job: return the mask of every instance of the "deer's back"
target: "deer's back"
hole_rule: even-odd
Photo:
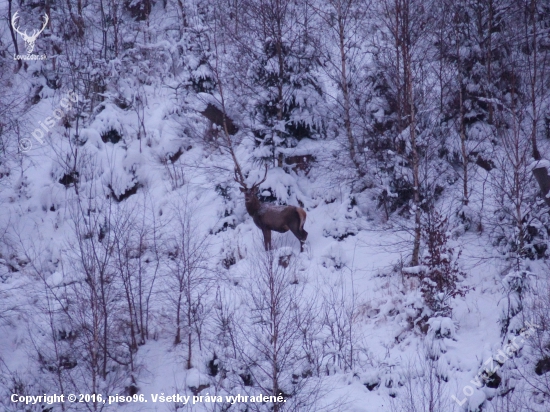
[[[295,206],[284,206],[268,204],[262,204],[258,213],[258,221],[254,220],[259,227],[280,232],[285,232],[289,230],[289,225],[299,223],[299,215]]]

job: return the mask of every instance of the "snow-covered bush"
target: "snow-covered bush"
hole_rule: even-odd
[[[325,253],[322,258],[322,264],[323,266],[332,270],[339,270],[343,268],[346,264],[347,259],[344,250],[338,245],[332,245]]]
[[[344,219],[340,219],[338,220],[334,220],[326,224],[325,228],[323,230],[323,236],[327,237],[331,237],[340,241],[341,241],[350,236],[355,236],[358,231],[356,224],[352,221]]]
[[[448,351],[445,340],[455,340],[456,326],[452,319],[447,317],[433,317],[428,320],[428,330],[426,338],[426,353],[432,360],[439,360],[441,355]]]
[[[523,309],[516,317],[518,326],[521,318],[521,329],[515,332],[517,341],[522,342],[521,355],[514,364],[511,374],[520,382],[525,383],[525,397],[531,400],[536,407],[533,411],[547,411],[550,398],[550,282],[547,278],[535,280],[532,278],[528,280],[525,276],[515,276],[508,279],[508,283],[517,289],[524,288],[521,302]],[[530,287],[525,287],[529,280]]]
[[[415,412],[419,411],[440,412],[451,412],[459,410],[456,404],[452,399],[450,389],[446,382],[446,378],[442,375],[438,360],[430,358],[429,353],[431,349],[424,347],[419,347],[417,357],[409,360],[404,366],[400,374],[400,384],[394,395],[390,392],[390,412]]]
[[[530,290],[530,279],[533,275],[531,272],[524,270],[513,271],[506,276],[502,281],[506,296],[500,303],[501,309],[500,321],[501,327],[501,333],[504,337],[508,332],[517,335],[524,325],[523,324],[522,316],[518,316],[525,306],[523,302],[525,294]]]

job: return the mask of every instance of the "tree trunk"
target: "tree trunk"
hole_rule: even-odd
[[[405,88],[409,121],[409,136],[411,147],[411,154],[413,181],[414,230],[413,248],[412,253],[411,264],[416,267],[419,263],[420,248],[421,238],[421,211],[419,157],[416,143],[416,122],[414,102],[413,77],[412,70],[412,55],[410,33],[411,28],[409,19],[411,11],[409,1],[405,0],[402,5],[401,30],[401,48],[403,56],[403,67],[405,84]]]
[[[187,310],[187,342],[188,346],[187,351],[187,368],[188,370],[192,368],[192,321],[193,323],[192,316],[192,303],[189,296],[188,295]]]
[[[176,312],[176,333],[175,337],[174,344],[177,345],[182,342],[181,341],[181,295],[182,297],[181,290],[180,292],[177,303]]]
[[[536,95],[536,88],[538,76],[538,67],[537,32],[537,19],[536,12],[537,0],[531,0],[529,13],[532,24],[532,40],[533,56],[532,61],[528,55],[530,70],[530,83],[532,119],[532,129],[531,134],[532,152],[534,160],[540,160],[541,158],[537,143],[537,135],[538,119]],[[528,26],[526,23],[526,30],[528,30]]]
[[[460,57],[458,61],[458,78],[460,114],[460,138],[462,159],[463,177],[463,197],[462,202],[464,206],[467,206],[469,202],[468,179],[468,175],[469,155],[466,146],[465,120],[464,111],[464,99],[462,87],[462,69]],[[459,43],[457,40],[457,56],[460,56]]]
[[[8,0],[8,14],[10,21],[9,26],[10,32],[14,46],[16,56],[17,54],[18,56],[19,52],[17,41],[17,38],[11,23],[12,15],[12,0]],[[20,70],[22,66],[22,60],[17,60],[17,69],[16,71]]]
[[[349,152],[350,158],[357,172],[360,177],[364,176],[364,174],[357,159],[355,139],[354,138],[351,123],[351,116],[350,112],[351,108],[350,100],[350,96],[347,78],[347,71],[346,62],[347,58],[345,48],[345,26],[342,14],[341,5],[339,2],[337,6],[338,20],[338,25],[339,45],[341,61],[341,87],[344,103],[344,124],[349,147]]]
[[[277,33],[279,37],[276,41],[277,46],[278,62],[279,66],[278,81],[277,89],[278,87],[277,106],[277,133],[280,142],[282,139],[282,131],[280,130],[283,117],[284,98],[283,93],[284,71],[284,58],[282,44],[283,40],[282,37],[280,16],[278,16],[277,25],[278,29]],[[278,153],[276,167],[283,167],[283,152]],[[279,13],[279,10],[276,11]]]

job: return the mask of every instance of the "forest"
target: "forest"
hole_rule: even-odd
[[[0,0],[0,410],[8,412],[112,411],[307,412],[549,412],[550,397],[550,2],[541,0]]]

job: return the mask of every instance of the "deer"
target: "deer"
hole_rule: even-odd
[[[26,44],[26,49],[28,54],[32,54],[34,49],[36,40],[41,33],[43,32],[49,21],[49,18],[47,14],[44,14],[44,24],[40,30],[34,29],[31,35],[28,35],[26,31],[21,33],[18,26],[17,21],[19,17],[17,11],[13,16],[11,21],[13,29],[22,37]]]
[[[290,230],[300,242],[300,252],[303,252],[303,246],[307,238],[308,234],[304,229],[304,225],[306,220],[306,213],[303,208],[289,205],[285,206],[274,205],[267,203],[260,202],[258,198],[258,187],[266,180],[267,174],[267,164],[264,176],[262,180],[254,184],[249,188],[244,181],[240,168],[235,168],[234,179],[240,186],[240,191],[244,193],[246,210],[253,220],[256,226],[262,231],[264,240],[264,246],[266,251],[271,250],[271,231],[275,231],[280,233],[284,233]]]

